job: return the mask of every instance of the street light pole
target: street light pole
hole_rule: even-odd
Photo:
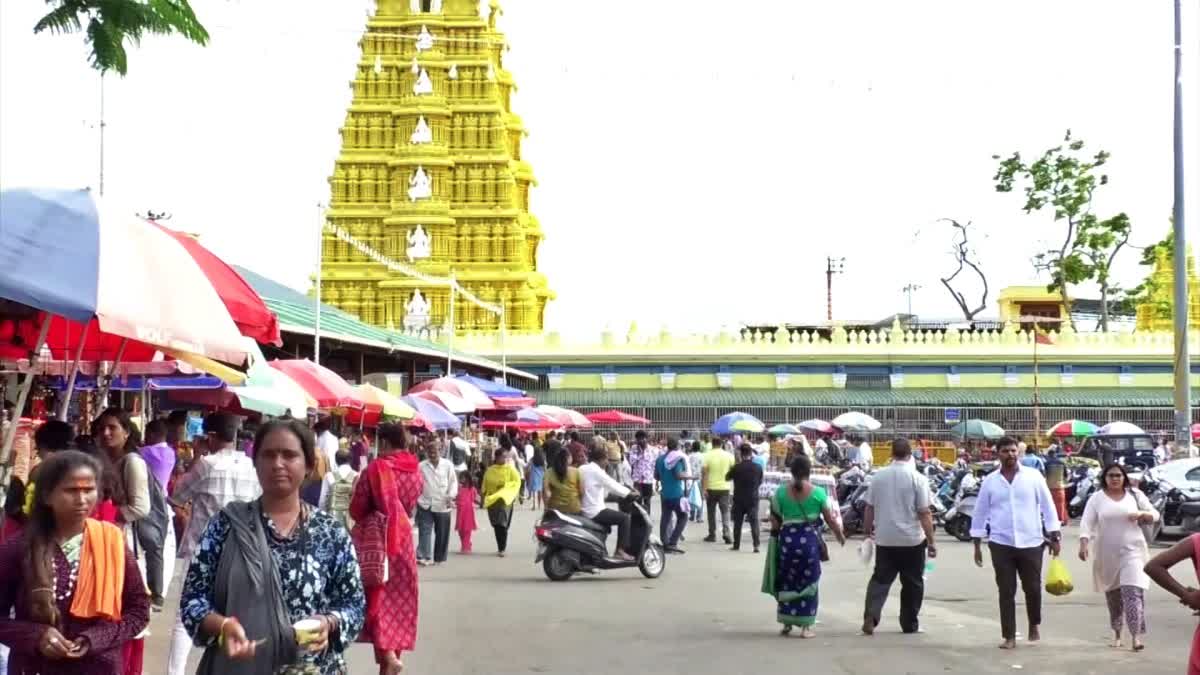
[[[827,321],[832,322],[833,318],[832,277],[836,274],[843,273],[846,257],[836,258],[827,256],[827,268],[826,272],[827,290]]]
[[[902,291],[906,293],[907,297],[907,313],[910,318],[913,316],[912,300],[914,292],[922,288],[922,285],[911,283],[902,288]]]
[[[1174,190],[1173,216],[1174,240],[1174,389],[1175,426],[1174,433],[1177,452],[1186,452],[1191,445],[1190,426],[1191,413],[1190,398],[1190,366],[1188,330],[1189,320],[1184,186],[1183,100],[1182,83],[1182,0],[1174,0],[1174,97],[1173,130]]]

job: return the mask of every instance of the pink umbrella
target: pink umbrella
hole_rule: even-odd
[[[592,421],[582,414],[574,410],[559,407],[550,405],[538,405],[533,409],[561,423],[561,425],[567,427],[589,429],[593,427]]]
[[[409,396],[429,401],[443,408],[453,414],[468,414],[474,412],[476,408],[475,404],[456,395],[443,391],[430,391],[426,391],[414,392],[410,391]]]
[[[415,385],[409,390],[410,394],[429,391],[449,393],[474,405],[474,410],[491,410],[497,408],[490,397],[479,388],[470,382],[459,378],[443,377],[422,382]]]

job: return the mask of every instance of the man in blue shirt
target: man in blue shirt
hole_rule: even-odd
[[[677,546],[688,523],[684,494],[684,481],[693,478],[687,472],[689,464],[684,453],[679,448],[679,441],[672,437],[667,440],[667,452],[658,456],[655,465],[655,474],[660,483],[660,496],[662,507],[662,513],[660,523],[660,538],[664,541],[665,552],[679,554],[685,552]]]
[[[1019,448],[1021,455],[1020,463],[1024,466],[1036,469],[1045,476],[1046,472],[1046,464],[1044,460],[1036,454],[1035,450],[1027,446],[1024,442],[1019,442]]]

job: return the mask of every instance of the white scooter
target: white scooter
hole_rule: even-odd
[[[944,528],[947,533],[963,542],[971,540],[970,532],[972,519],[979,492],[980,482],[972,473],[968,472],[962,479],[953,505],[944,516]]]

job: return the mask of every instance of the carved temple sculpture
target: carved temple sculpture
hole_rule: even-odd
[[[330,179],[329,221],[385,255],[404,260],[426,275],[454,278],[475,295],[503,305],[509,332],[541,332],[546,304],[555,295],[537,269],[538,249],[543,237],[538,220],[529,212],[529,187],[535,183],[531,166],[522,159],[523,121],[509,109],[514,80],[501,61],[507,43],[493,22],[500,13],[497,1],[490,0],[481,15],[480,0],[378,0],[360,42],[361,54],[352,84],[353,98],[341,130],[342,146]],[[449,315],[449,290],[396,272],[326,235],[322,259],[322,289],[339,307],[377,325],[402,324],[407,331],[445,325]],[[455,305],[456,331],[499,331],[499,317],[467,303],[460,296]]]

